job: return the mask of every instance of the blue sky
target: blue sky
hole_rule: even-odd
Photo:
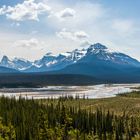
[[[0,57],[7,54],[10,58],[17,57],[21,57],[32,60],[37,59],[41,57],[48,52],[52,52],[55,54],[61,53],[72,50],[78,48],[86,47],[91,44],[99,42],[105,45],[110,49],[120,51],[128,54],[140,60],[140,54],[139,56],[140,48],[140,13],[139,9],[140,5],[140,0],[115,0],[117,1],[109,0],[0,0],[0,48],[1,46]]]

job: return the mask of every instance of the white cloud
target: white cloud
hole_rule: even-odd
[[[65,8],[65,9],[57,13],[56,14],[57,17],[65,19],[63,18],[70,18],[75,16],[76,12],[74,9],[69,8]]]
[[[67,9],[68,5],[64,5],[63,3],[54,2],[50,1],[48,1],[49,4],[52,8],[53,13],[50,17],[48,22],[48,20],[46,20],[51,26],[52,27],[58,30],[59,30],[65,27],[65,28],[77,30],[85,30],[86,27],[87,29],[91,26],[94,26],[94,22],[95,22],[100,19],[106,16],[107,15],[105,10],[104,9],[101,4],[96,4],[88,1],[84,1],[76,2],[76,4],[74,5],[69,5],[69,9],[68,7]]]
[[[56,35],[60,38],[65,40],[66,39],[69,41],[77,42],[77,44],[78,42],[77,47],[81,46],[79,47],[84,47],[90,45],[89,36],[86,32],[82,31],[70,31],[64,28],[61,30],[62,31],[56,33]]]
[[[1,15],[5,14],[6,8],[5,4],[1,9],[0,7],[0,15]]]
[[[41,45],[37,39],[36,38],[32,38],[28,40],[19,40],[14,43],[15,47],[22,47],[30,49],[34,47],[36,47],[40,45]]]
[[[61,30],[61,31],[56,33],[57,36],[64,39],[69,39],[75,41],[82,41],[88,39],[88,37],[87,33],[86,33],[83,31],[77,31],[73,32],[75,31],[70,31],[64,28]]]
[[[89,40],[85,40],[81,42],[80,47],[88,47],[94,42],[90,42]]]
[[[39,15],[43,14],[44,13],[49,13],[51,9],[48,5],[41,2],[37,3],[36,4],[35,0],[25,0],[23,3],[15,5],[14,7],[9,6],[5,7],[7,6],[2,6],[4,7],[0,8],[0,15],[6,15],[7,18],[15,21],[33,20],[34,20],[38,21],[39,19]]]
[[[87,32],[86,34],[84,31],[78,31],[73,34],[77,37],[75,38],[82,39],[88,38]]]
[[[64,30],[63,28],[60,32],[56,32],[56,35],[59,37],[64,39],[68,39],[75,40],[74,34],[71,32],[64,28]]]

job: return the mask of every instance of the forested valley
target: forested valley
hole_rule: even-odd
[[[87,104],[94,102],[94,100],[86,99],[84,98],[80,100],[78,96],[74,98],[70,96],[68,97],[61,97],[58,99],[53,99],[33,100],[35,99],[28,100],[20,97],[18,100],[14,97],[10,98],[4,97],[0,97],[0,140],[140,140],[140,116],[135,114],[130,115],[125,111],[121,114],[116,113],[115,110],[111,110],[103,107],[97,107],[96,109],[92,108],[92,104]],[[83,102],[85,104],[83,107]]]

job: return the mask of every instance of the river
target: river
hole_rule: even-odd
[[[30,99],[32,98],[37,99],[53,98],[57,98],[61,96],[69,96],[67,95],[74,96],[72,97],[78,96],[81,98],[85,97],[86,98],[92,99],[105,98],[114,97],[118,94],[123,93],[127,93],[133,91],[135,87],[140,87],[140,84],[102,84],[102,85],[84,86],[50,86],[42,88],[10,88],[0,89],[0,96],[4,95],[5,96],[11,97],[14,96],[17,98],[19,98],[19,96]]]

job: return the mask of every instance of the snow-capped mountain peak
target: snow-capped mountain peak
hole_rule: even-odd
[[[32,64],[33,63],[29,61],[24,59],[18,58],[10,59],[6,56],[3,56],[2,60],[1,58],[0,66],[4,66],[5,67],[14,69],[19,70],[23,70],[29,68]]]
[[[88,48],[92,48],[96,50],[102,50],[109,49],[107,47],[99,43],[97,43],[92,45]]]
[[[5,63],[10,60],[9,59],[8,57],[4,55],[2,58],[1,62],[4,63]]]
[[[5,67],[9,67],[13,68],[13,64],[11,60],[6,56],[4,55],[1,60],[1,61],[0,65]]]
[[[87,54],[97,54],[106,53],[108,50],[109,49],[105,46],[99,43],[95,43],[97,44],[90,45],[90,46],[87,50]]]
[[[76,49],[70,52],[62,53],[56,56],[49,52],[40,59],[33,62],[31,62],[27,60],[19,58],[10,59],[6,56],[3,56],[3,57],[0,63],[0,66],[2,66],[15,69],[20,71],[33,72],[39,72],[55,70],[59,70],[64,68],[69,65],[83,62],[83,61],[87,63],[92,62],[99,60],[110,63],[110,62],[116,64],[136,66],[140,67],[140,62],[135,59],[134,59],[129,56],[122,53],[110,51],[107,47],[99,43],[97,43],[92,45],[91,45],[87,48],[80,49]]]

